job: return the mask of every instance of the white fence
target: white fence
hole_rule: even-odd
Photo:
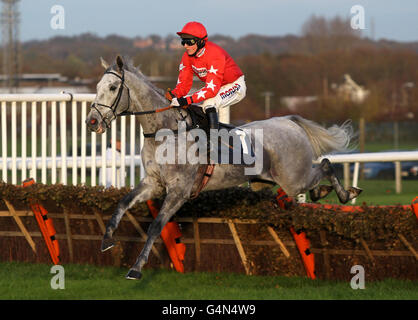
[[[142,130],[134,116],[124,117],[112,122],[109,140],[107,132],[99,137],[87,131],[85,122],[88,106],[94,99],[95,94],[4,94],[0,95],[1,119],[1,159],[0,164],[1,180],[17,185],[30,176],[41,183],[83,184],[87,185],[135,186],[144,173],[140,156],[140,148],[143,142]],[[353,186],[358,186],[359,164],[363,162],[395,162],[396,192],[401,192],[401,161],[418,161],[418,150],[409,152],[392,152],[334,155],[327,156],[332,163],[344,163],[344,179],[347,187],[349,174],[349,164],[354,162]],[[116,150],[116,140],[121,142],[120,155]],[[106,148],[110,140],[112,149]],[[129,142],[127,142],[127,132],[129,132]]]
[[[0,164],[1,180],[15,184],[19,184],[28,177],[32,177],[36,181],[44,183],[81,184],[94,186],[99,185],[111,185],[121,187],[126,185],[135,186],[140,178],[144,173],[140,156],[140,147],[143,141],[142,127],[135,121],[135,116],[124,117],[112,122],[109,140],[108,132],[97,138],[95,133],[88,133],[85,122],[88,112],[87,107],[94,100],[95,94],[63,94],[6,94],[0,95],[1,110],[1,159]],[[117,139],[121,145],[120,155],[116,148]],[[125,141],[129,130],[129,142]],[[108,141],[112,147],[107,150]],[[97,174],[99,169],[100,182]]]

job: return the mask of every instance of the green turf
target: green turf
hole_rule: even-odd
[[[54,275],[50,273],[51,265],[9,262],[0,264],[0,299],[111,299],[186,300],[193,299],[197,300],[226,299],[240,300],[247,299],[255,300],[262,299],[374,299],[418,299],[418,283],[413,281],[388,279],[380,282],[367,282],[364,290],[353,290],[348,282],[343,282],[315,280],[299,277],[249,276],[238,274],[216,273],[190,273],[180,274],[174,271],[162,270],[145,270],[142,280],[127,280],[123,277],[128,270],[111,267],[102,267],[87,265],[65,265],[65,289],[52,289],[50,285],[51,280]]]

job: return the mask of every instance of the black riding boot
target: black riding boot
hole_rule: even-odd
[[[209,107],[208,109],[207,107],[205,111],[206,113],[209,125],[209,129],[219,129],[219,124],[217,112],[215,107]]]
[[[217,112],[215,107],[210,107],[205,109],[206,114],[208,121],[209,126],[208,153],[210,160],[209,158],[210,163],[213,163],[217,158],[217,152],[213,155],[211,151],[213,147],[213,144],[211,143],[210,130],[210,129],[214,129],[218,130],[219,129],[219,125]],[[219,140],[218,143],[219,145]]]

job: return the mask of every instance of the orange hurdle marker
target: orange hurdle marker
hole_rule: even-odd
[[[310,242],[306,237],[306,233],[301,231],[297,231],[292,227],[291,226],[290,230],[295,241],[298,249],[302,257],[302,260],[306,271],[309,278],[314,279],[316,278],[315,271],[314,254],[310,252]]]
[[[312,279],[316,279],[315,271],[314,254],[310,250],[310,242],[306,237],[306,233],[302,231],[295,232],[293,226],[289,229],[295,241],[297,247],[301,255],[304,266],[308,277]],[[290,208],[292,204],[292,199],[286,194],[282,188],[279,188],[277,191],[278,195],[276,197],[278,204],[281,208],[286,210]]]
[[[412,210],[415,214],[418,220],[418,196],[416,197],[412,200],[411,206]]]
[[[178,223],[174,222],[168,222],[164,227],[161,233],[161,237],[166,247],[171,260],[175,268],[178,272],[184,273],[184,267],[183,263],[185,255],[186,248],[185,244],[180,242],[181,232]],[[151,214],[155,219],[158,214],[160,209],[152,200],[148,200],[147,204]]]
[[[38,224],[44,239],[52,260],[55,265],[59,264],[59,245],[57,240],[55,236],[56,235],[56,231],[53,225],[52,221],[47,215],[47,210],[40,204],[30,199],[29,198],[30,207],[33,212]],[[30,178],[23,182],[23,187],[27,187],[35,184],[34,179]]]

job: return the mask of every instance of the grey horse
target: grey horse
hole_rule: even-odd
[[[142,159],[146,174],[139,184],[121,200],[107,225],[101,248],[102,252],[114,246],[113,235],[126,211],[136,203],[152,199],[165,197],[158,215],[149,226],[146,242],[142,251],[126,276],[127,279],[139,279],[142,275],[141,270],[147,262],[150,251],[154,242],[160,234],[164,226],[191,196],[194,181],[199,178],[199,168],[205,164],[178,163],[166,164],[159,162],[156,156],[157,150],[163,142],[157,140],[152,134],[163,128],[177,130],[179,121],[184,121],[191,126],[191,120],[185,109],[169,109],[163,112],[154,112],[169,105],[163,91],[156,87],[127,59],[117,56],[115,63],[110,65],[101,59],[102,64],[106,71],[97,85],[97,94],[86,120],[87,125],[90,130],[100,134],[106,131],[117,116],[133,112],[143,112],[136,116],[146,133],[151,134],[145,140],[142,150]],[[329,160],[324,158],[318,166],[312,166],[313,161],[321,156],[334,151],[346,151],[353,134],[351,124],[347,122],[340,126],[335,125],[327,129],[311,121],[298,116],[286,116],[248,123],[239,128],[262,130],[262,147],[258,152],[258,156],[262,156],[262,167],[255,175],[245,174],[245,165],[237,164],[216,164],[212,176],[201,192],[237,186],[255,179],[280,185],[291,198],[309,191],[313,202],[325,196],[334,189],[341,202],[345,203],[359,195],[361,189],[351,187],[346,191],[336,176]],[[330,180],[331,186],[319,185],[323,178]],[[195,141],[187,141],[188,148]],[[256,137],[252,132],[252,138],[256,141]],[[174,143],[179,137],[175,135]]]

